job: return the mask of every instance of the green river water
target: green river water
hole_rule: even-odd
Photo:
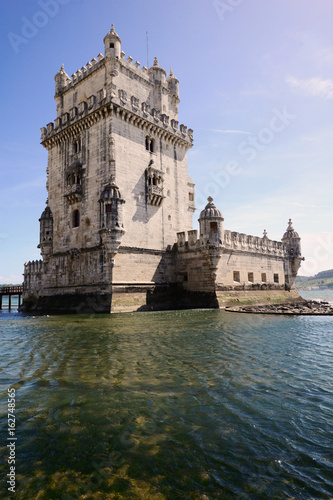
[[[333,359],[332,318],[326,317],[247,315],[215,310],[175,311],[174,312],[38,317],[25,316],[14,311],[0,313],[1,341],[0,381],[1,385],[1,499],[171,499],[333,499]],[[8,428],[8,389],[15,389],[15,440],[11,442]],[[8,490],[9,456],[15,459],[15,493]]]

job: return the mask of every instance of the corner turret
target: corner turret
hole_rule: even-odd
[[[51,210],[48,205],[43,212],[39,220],[40,224],[40,242],[37,248],[40,248],[43,259],[47,257],[52,253],[53,245],[53,215]]]
[[[155,84],[160,85],[164,84],[165,83],[165,79],[167,74],[165,70],[161,67],[159,65],[157,57],[155,57],[153,67],[149,68],[149,72],[150,78]]]
[[[61,68],[54,78],[55,80],[55,96],[59,95],[62,91],[65,86],[71,81],[70,77],[67,74],[64,69],[64,65],[62,64]]]
[[[112,24],[110,32],[104,37],[105,53],[105,58],[120,58],[121,48],[121,40],[117,33],[115,32],[114,25]]]
[[[109,264],[104,268],[104,279],[108,282],[112,282],[112,277],[114,264],[114,260],[121,242],[121,238],[125,232],[123,223],[122,212],[122,205],[126,202],[122,198],[118,187],[112,177],[110,181],[105,187],[102,193],[99,201],[100,205],[100,228],[99,232],[105,255],[105,262]]]
[[[100,223],[101,231],[105,230],[110,231],[119,231],[121,234],[125,232],[124,230],[121,205],[126,202],[122,198],[118,187],[112,179],[104,189],[102,193],[99,201],[100,205]]]
[[[293,228],[291,219],[289,219],[288,226],[286,231],[283,236],[282,241],[286,248],[288,258],[285,261],[285,277],[286,289],[289,290],[294,287],[294,283],[302,261],[305,258],[301,256],[301,246],[300,241],[301,239],[298,234]]]
[[[289,219],[288,226],[286,231],[283,236],[282,241],[287,247],[288,254],[290,258],[295,257],[300,257],[301,255],[301,248],[300,241],[301,239],[298,234],[293,228],[291,219]]]
[[[210,195],[208,198],[208,203],[205,208],[200,214],[199,220],[200,228],[200,247],[222,247],[223,243],[224,237],[223,223],[224,219],[221,212],[217,209],[213,202],[213,199]]]
[[[179,101],[179,81],[175,76],[173,73],[172,69],[170,67],[170,73],[166,81],[168,85],[168,89],[171,95],[175,96]]]

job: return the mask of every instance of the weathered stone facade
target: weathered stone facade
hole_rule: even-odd
[[[210,199],[199,219],[200,231],[192,230],[192,216],[195,210],[194,185],[187,171],[187,152],[193,145],[193,131],[178,122],[179,82],[170,70],[169,77],[155,58],[152,68],[141,67],[121,51],[121,41],[113,27],[104,39],[105,55],[100,54],[70,78],[62,67],[55,77],[55,98],[57,106],[57,119],[42,129],[42,144],[48,151],[47,181],[48,201],[40,220],[40,248],[43,261],[25,263],[23,308],[54,312],[133,310],[142,308],[187,307],[203,304],[216,304],[217,290],[291,289],[301,261],[300,240],[290,224],[281,242],[241,234],[223,230],[223,216]]]

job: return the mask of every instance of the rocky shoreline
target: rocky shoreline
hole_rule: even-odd
[[[233,312],[245,313],[264,314],[273,314],[296,315],[333,315],[333,307],[327,302],[310,300],[312,301],[308,301],[285,304],[276,304],[248,306],[230,307],[226,307],[224,311]]]

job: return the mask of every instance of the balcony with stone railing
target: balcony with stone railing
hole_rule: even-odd
[[[82,185],[77,183],[66,186],[65,192],[65,196],[69,203],[72,204],[81,201],[82,197]]]
[[[147,190],[148,202],[150,204],[156,206],[160,206],[162,202],[164,197],[163,194],[163,188],[159,186],[155,185],[149,185]]]

